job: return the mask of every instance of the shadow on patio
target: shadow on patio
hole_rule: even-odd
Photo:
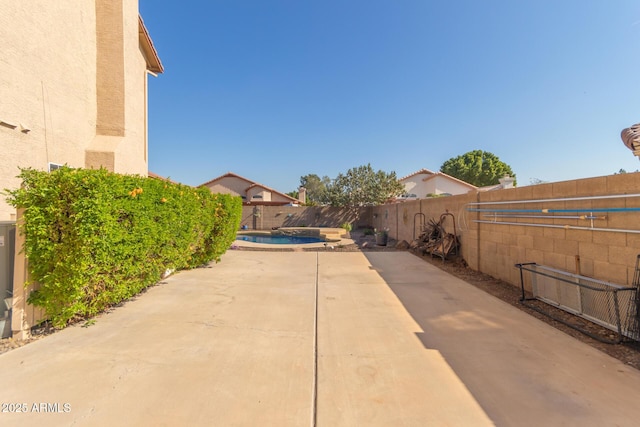
[[[438,350],[494,422],[498,425],[632,425],[640,414],[640,410],[633,402],[638,395],[633,383],[640,380],[640,373],[612,358],[566,335],[494,297],[406,252],[373,253],[363,252],[373,268],[380,275],[422,330],[416,334],[426,348]]]

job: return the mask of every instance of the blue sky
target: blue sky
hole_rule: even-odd
[[[339,173],[364,164],[403,176],[423,168],[438,170],[445,160],[478,149],[491,152],[513,168],[521,187],[537,179],[552,182],[640,170],[640,161],[621,143],[620,130],[640,121],[640,3],[636,0],[483,0],[308,0],[207,0],[176,1],[139,0],[140,11],[165,68],[165,73],[149,81],[149,170],[189,185],[198,185],[230,171],[283,192],[296,190],[301,176],[312,173],[333,178]]]

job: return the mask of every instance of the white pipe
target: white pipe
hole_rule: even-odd
[[[511,222],[494,221],[480,220],[473,220],[473,222],[500,225],[515,225],[520,226],[543,227],[552,228],[571,229],[578,230],[597,231],[614,232],[629,233],[640,234],[640,230],[619,229],[607,228],[599,228],[578,226],[564,225],[538,224],[527,223]]]
[[[602,219],[606,219],[606,216],[601,216],[577,215],[571,216],[573,215],[520,215],[516,214],[512,215],[508,214],[486,214],[482,217],[491,218],[531,218],[562,219],[580,219],[585,220]]]
[[[593,196],[583,197],[566,198],[548,199],[524,200],[517,200],[494,202],[471,202],[466,205],[493,205],[504,204],[527,203],[556,202],[565,201],[573,201],[596,200],[608,199],[621,198],[625,198],[640,197],[640,194],[623,194],[621,195]]]

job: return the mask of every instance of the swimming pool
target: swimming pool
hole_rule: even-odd
[[[269,244],[297,244],[318,243],[325,242],[326,240],[318,237],[302,236],[280,235],[260,234],[254,235],[250,234],[237,235],[236,240],[258,243]]]

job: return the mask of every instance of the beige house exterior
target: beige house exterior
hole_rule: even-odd
[[[401,201],[421,199],[441,195],[454,195],[465,194],[469,192],[479,190],[476,186],[463,181],[441,172],[434,172],[427,169],[422,169],[398,180],[405,186],[405,195],[397,198],[396,201]]]
[[[0,165],[0,188],[17,188],[21,181],[16,177],[22,167],[46,170],[65,164],[72,167],[101,168],[120,173],[148,175],[147,122],[147,74],[163,73],[163,67],[138,11],[138,0],[34,0],[3,2],[0,12],[0,133],[3,161]],[[15,210],[0,197],[0,221],[15,219]]]
[[[301,202],[297,199],[258,183],[233,173],[229,172],[201,185],[201,187],[208,187],[212,193],[230,194],[240,196],[243,201],[243,205],[249,205],[254,206],[258,205],[273,206],[298,205]]]

